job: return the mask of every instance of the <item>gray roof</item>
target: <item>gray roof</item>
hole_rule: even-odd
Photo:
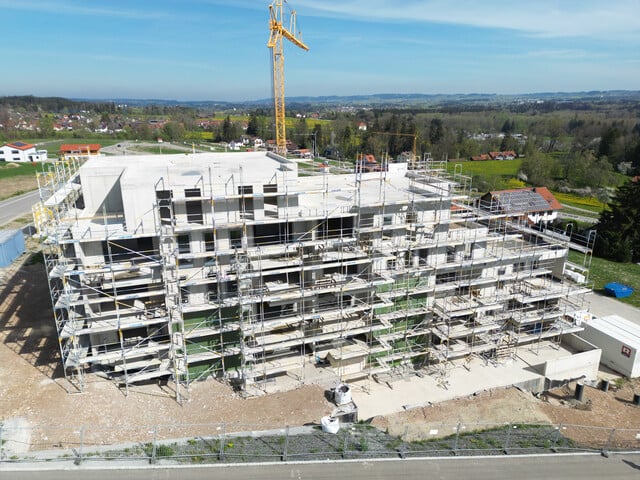
[[[546,211],[551,209],[549,202],[539,194],[533,190],[524,189],[522,190],[506,191],[496,192],[492,194],[492,203],[497,204],[502,208],[505,213],[523,213],[541,211]]]

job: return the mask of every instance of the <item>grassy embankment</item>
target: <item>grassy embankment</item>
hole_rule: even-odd
[[[631,296],[620,301],[636,307],[640,307],[640,265],[632,263],[619,263],[596,257],[592,258],[589,278],[594,284],[594,290],[600,293],[604,294],[604,285],[613,281],[628,285],[634,288],[634,292]],[[569,257],[571,261],[578,264],[582,264],[583,258],[583,254],[571,251]]]
[[[575,194],[567,193],[553,192],[556,199],[566,207],[574,207],[580,210],[588,210],[597,216],[607,205],[594,197],[583,197]]]

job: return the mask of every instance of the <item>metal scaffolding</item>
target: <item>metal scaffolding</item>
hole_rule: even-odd
[[[448,367],[475,356],[495,363],[515,356],[519,348],[535,348],[540,342],[580,330],[572,314],[582,309],[581,298],[588,290],[588,268],[594,240],[527,223],[526,218],[509,216],[504,210],[471,197],[471,180],[456,167],[450,175],[445,164],[426,157],[411,169],[386,162],[377,173],[355,168],[352,174],[298,177],[295,165],[269,153],[285,166],[259,184],[248,180],[244,169],[222,176],[210,166],[201,169],[198,178],[163,175],[153,179],[153,227],[105,207],[101,216],[83,217],[82,171],[77,161],[58,163],[38,178],[42,201],[34,208],[35,225],[44,241],[45,259],[65,375],[82,391],[87,371],[104,373],[125,387],[144,381],[173,380],[178,402],[186,396],[192,383],[210,377],[224,379],[248,396],[302,384],[328,372],[342,381],[377,380],[423,370],[445,377]],[[585,254],[582,264],[566,262],[569,248]]]

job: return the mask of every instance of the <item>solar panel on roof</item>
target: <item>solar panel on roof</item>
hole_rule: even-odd
[[[12,144],[18,147],[23,147],[27,145],[27,144],[23,142],[17,141]]]
[[[549,203],[539,194],[531,190],[518,190],[520,191],[506,192],[501,192],[499,198],[500,203],[507,213],[522,212],[526,212],[546,210],[550,208]]]

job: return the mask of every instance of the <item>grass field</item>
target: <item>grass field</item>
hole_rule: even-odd
[[[472,161],[460,162],[462,165],[462,173],[469,176],[480,175],[487,177],[498,176],[510,178],[515,177],[520,169],[522,160],[518,159],[513,160],[506,160]],[[457,163],[451,162],[446,165],[449,172],[453,172],[456,164]]]
[[[604,293],[604,285],[610,282],[615,281],[632,287],[635,291],[630,297],[619,300],[625,303],[632,305],[636,307],[640,307],[640,265],[632,263],[618,263],[593,256],[590,272],[590,280],[594,282],[594,289],[600,293]],[[583,254],[571,251],[569,258],[574,263],[582,264]]]
[[[0,179],[10,178],[17,177],[26,176],[30,176],[35,178],[36,172],[42,170],[42,166],[38,164],[34,165],[30,163],[26,163],[0,162]]]
[[[183,153],[189,153],[182,149],[171,148],[170,146],[155,146],[151,147],[147,146],[141,147],[132,146],[127,149],[130,150],[142,152],[152,154],[178,154]]]
[[[591,211],[595,213],[600,213],[605,208],[606,204],[605,204],[594,197],[587,197],[579,196],[575,194],[567,193],[553,192],[554,195],[559,202],[566,205]]]

